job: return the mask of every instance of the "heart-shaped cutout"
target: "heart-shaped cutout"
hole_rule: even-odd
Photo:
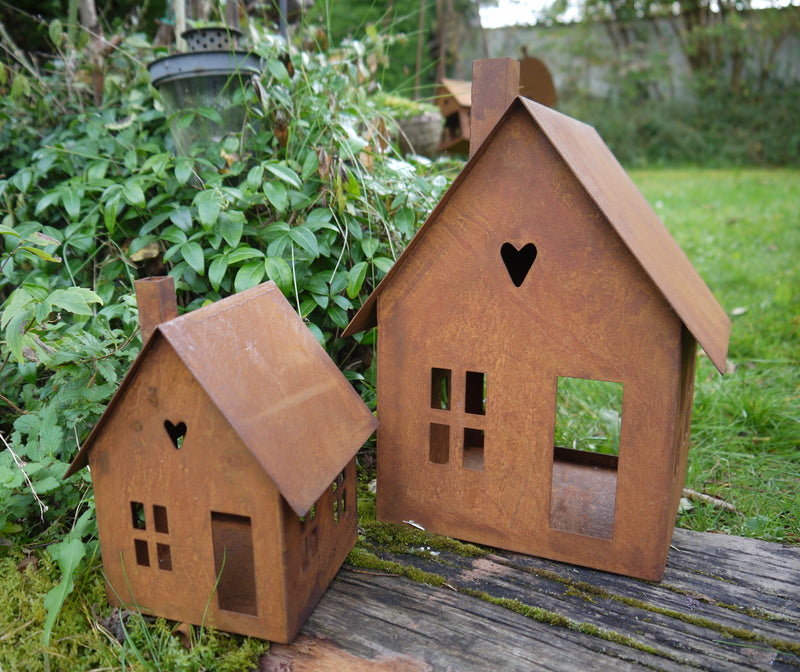
[[[164,426],[175,448],[180,449],[187,431],[187,427],[185,423],[181,421],[175,425],[170,421],[166,419]]]
[[[516,287],[520,287],[524,281],[537,256],[537,247],[532,243],[528,243],[518,250],[513,244],[506,242],[501,247],[501,256],[511,279],[513,283]]]

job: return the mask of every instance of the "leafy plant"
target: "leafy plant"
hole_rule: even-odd
[[[213,108],[165,112],[142,64],[153,55],[138,36],[127,37],[107,60],[103,107],[94,107],[89,97],[66,95],[83,87],[82,65],[53,63],[50,72],[4,69],[7,96],[0,101],[0,196],[5,212],[1,228],[6,250],[0,260],[0,378],[3,392],[0,428],[10,447],[0,455],[0,528],[8,535],[56,537],[68,527],[89,482],[86,474],[65,484],[60,480],[70,460],[109,399],[138,348],[133,280],[146,275],[167,274],[174,276],[182,310],[190,310],[268,279],[274,280],[337,362],[372,400],[371,336],[348,342],[338,338],[352,311],[381,279],[449,182],[442,172],[451,166],[401,158],[391,143],[392,121],[381,102],[360,86],[365,45],[353,41],[337,52],[335,61],[322,52],[289,51],[281,41],[263,33],[253,45],[265,64],[263,75],[248,82],[241,94],[251,119],[243,133],[193,145],[189,156],[177,153],[170,132],[202,119],[219,120]]]

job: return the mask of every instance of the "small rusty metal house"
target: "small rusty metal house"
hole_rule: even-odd
[[[516,95],[518,72],[514,60],[476,62],[473,80],[472,157],[397,262],[355,316],[345,333],[352,334],[378,325],[378,518],[388,521],[415,521],[429,531],[488,545],[652,580],[662,578],[685,476],[698,341],[720,372],[725,370],[730,321],[683,252],[592,127]],[[622,388],[618,453],[609,456],[554,443],[560,385],[576,379],[609,383]]]
[[[378,422],[271,281],[159,325],[159,321],[177,314],[171,277],[139,281],[136,286],[145,345],[104,413],[82,447],[67,475],[89,464],[94,485],[100,543],[110,601],[171,619],[282,642],[292,640],[332,579],[357,538],[355,454]]]

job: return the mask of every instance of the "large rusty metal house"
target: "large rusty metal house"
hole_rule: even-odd
[[[400,258],[352,320],[346,335],[378,326],[378,456],[377,515],[382,521],[413,521],[433,533],[652,580],[663,575],[686,469],[698,341],[719,371],[725,370],[730,321],[692,265],[593,128],[517,95],[518,72],[514,61],[501,59],[474,64],[470,160]],[[555,443],[557,402],[562,384],[575,380],[599,381],[622,388],[618,453],[606,455]]]
[[[145,344],[126,377],[72,464],[67,476],[89,464],[94,486],[100,543],[110,602],[172,619],[282,642],[290,642],[327,587],[355,542],[357,530],[355,454],[376,427],[376,420],[273,283],[264,284],[179,317],[170,278],[139,281],[136,287]]]

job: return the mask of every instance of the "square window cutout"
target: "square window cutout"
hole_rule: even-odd
[[[555,445],[565,448],[610,455],[618,455],[622,412],[623,385],[620,383],[578,378],[559,377],[555,429]]]

